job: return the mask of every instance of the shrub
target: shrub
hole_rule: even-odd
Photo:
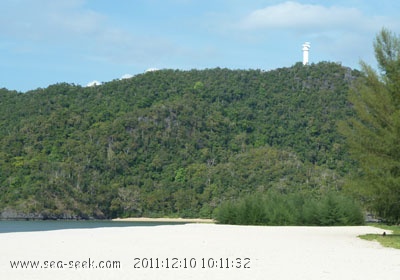
[[[363,213],[361,208],[354,200],[337,192],[330,192],[324,195],[318,197],[314,197],[310,194],[293,193],[291,194],[282,194],[274,191],[270,191],[262,195],[258,193],[241,198],[235,201],[227,201],[217,208],[215,214],[215,218],[218,223],[228,224],[251,225],[311,225],[326,226],[349,225],[359,225],[364,223]]]

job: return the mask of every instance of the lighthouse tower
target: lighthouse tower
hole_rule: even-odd
[[[309,55],[310,43],[308,42],[306,42],[302,45],[303,49],[302,47],[303,55],[303,65],[308,65],[309,63]]]

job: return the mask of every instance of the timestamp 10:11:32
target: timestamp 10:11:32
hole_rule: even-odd
[[[196,268],[207,269],[249,269],[251,261],[250,258],[189,258],[134,258],[134,268],[137,269],[180,269]]]

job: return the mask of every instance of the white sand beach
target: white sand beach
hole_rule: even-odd
[[[153,222],[158,223],[162,222],[177,223],[215,223],[216,221],[212,219],[188,218],[157,218],[139,217],[135,218],[131,217],[133,218],[116,218],[111,221],[124,222]]]
[[[358,239],[358,235],[368,233],[382,233],[383,230],[372,227],[273,227],[236,226],[209,224],[186,224],[184,225],[168,225],[149,227],[131,227],[65,230],[38,232],[0,234],[0,278],[9,280],[24,279],[56,280],[71,279],[112,279],[123,280],[156,279],[170,280],[183,279],[253,279],[289,280],[354,279],[400,279],[400,250],[382,247],[377,243]],[[40,261],[40,269],[25,268],[11,269],[10,261]],[[113,263],[108,261],[119,261],[120,269],[80,268],[89,258],[92,265],[98,266]],[[68,267],[78,263],[78,269]],[[136,263],[142,268],[134,268]],[[56,267],[50,269],[51,264]]]

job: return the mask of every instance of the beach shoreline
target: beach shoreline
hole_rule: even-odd
[[[98,228],[92,229],[71,229],[42,232],[24,232],[0,234],[0,246],[2,250],[0,257],[0,274],[9,280],[39,279],[43,280],[92,279],[100,280],[113,279],[126,280],[137,279],[162,280],[191,279],[198,280],[202,279],[215,280],[219,279],[240,280],[245,279],[314,280],[361,279],[365,280],[388,279],[397,279],[400,274],[400,250],[382,247],[379,243],[362,240],[356,236],[369,233],[382,234],[383,229],[367,226],[344,227],[248,226],[240,226],[198,223],[171,225]],[[25,262],[37,262],[38,268],[15,268],[17,261]],[[104,264],[118,266],[105,269]]]
[[[212,219],[192,218],[158,218],[138,217],[132,217],[130,218],[118,218],[112,219],[112,221],[119,222],[142,222],[169,223],[167,222],[176,223],[197,223],[214,224],[217,222],[216,221]]]

